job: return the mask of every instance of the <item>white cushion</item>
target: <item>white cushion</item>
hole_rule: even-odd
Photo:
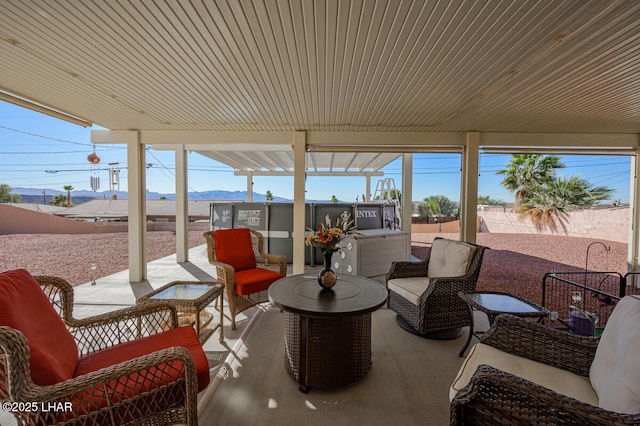
[[[457,277],[465,275],[470,262],[475,252],[476,247],[467,243],[463,242],[444,239],[435,239],[430,252],[430,257],[427,274],[431,278],[442,277]]]
[[[398,278],[389,280],[387,283],[389,290],[393,291],[415,305],[420,307],[421,300],[420,298],[427,288],[429,284],[429,277],[409,277],[407,278]]]
[[[620,300],[608,320],[598,346],[590,371],[590,378],[592,386],[599,397],[600,408],[620,413],[633,414],[640,414],[640,363],[639,359],[640,349],[640,299],[633,296],[627,296]]]
[[[477,343],[472,349],[460,369],[450,389],[449,397],[451,402],[458,392],[468,384],[479,365],[485,364],[535,383],[558,393],[584,402],[594,406],[598,406],[598,397],[587,378],[553,367],[504,352],[485,344]]]

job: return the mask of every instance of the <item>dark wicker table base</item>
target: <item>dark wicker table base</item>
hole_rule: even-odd
[[[305,393],[311,388],[327,388],[345,385],[353,382],[363,377],[371,367],[371,313],[361,315],[332,318],[316,318],[285,312],[285,367],[289,375],[300,384],[299,389]]]
[[[424,332],[426,333],[421,333],[414,328],[405,318],[400,315],[396,315],[396,322],[402,329],[411,333],[415,335],[433,340],[451,340],[460,337],[463,333],[462,327],[458,327],[449,329],[430,331]]]

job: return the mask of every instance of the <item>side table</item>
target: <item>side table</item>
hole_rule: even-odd
[[[152,301],[165,301],[174,305],[179,317],[179,322],[187,322],[194,326],[202,344],[218,329],[220,329],[220,342],[224,341],[223,324],[223,298],[224,284],[215,282],[189,281],[173,281],[147,294],[136,301],[137,304],[148,303]],[[216,299],[220,316],[219,322],[214,328],[207,328],[214,316],[204,309]]]
[[[491,325],[499,314],[509,314],[520,317],[529,318],[538,318],[538,322],[540,322],[549,315],[549,311],[543,307],[535,303],[505,292],[459,292],[458,295],[466,303],[469,308],[471,321],[468,338],[464,346],[458,355],[462,357],[469,345],[472,337],[479,337],[478,333],[474,332],[473,310],[476,309],[486,314]]]

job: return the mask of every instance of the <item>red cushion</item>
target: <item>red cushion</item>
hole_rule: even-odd
[[[241,295],[247,295],[268,289],[269,286],[276,281],[284,277],[282,274],[262,268],[256,268],[240,271],[235,273],[235,286],[236,294]]]
[[[213,235],[215,248],[215,256],[217,261],[228,264],[233,267],[235,271],[239,271],[256,268],[256,261],[254,252],[252,246],[250,229],[246,228],[232,228],[234,229],[216,230]]]
[[[81,357],[78,361],[74,376],[78,376],[142,356],[163,349],[176,346],[184,347],[189,351],[194,360],[198,378],[198,386],[199,392],[209,385],[210,378],[209,365],[203,349],[193,327],[186,326],[176,328],[171,330],[114,346],[98,352]],[[142,387],[145,383],[137,383]]]
[[[30,369],[33,382],[39,385],[51,385],[71,378],[78,362],[78,350],[75,340],[41,288],[34,278],[24,269],[0,272],[0,326],[8,326],[22,332],[28,341],[30,352]]]

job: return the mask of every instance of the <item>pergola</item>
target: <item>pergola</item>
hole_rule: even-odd
[[[462,154],[461,239],[475,241],[478,161],[481,152],[531,152],[620,154],[632,156],[629,269],[637,270],[640,242],[637,175],[640,136],[640,2],[620,0],[507,1],[314,0],[191,1],[5,0],[0,5],[0,98],[86,126],[95,123],[110,130],[92,131],[92,143],[119,143],[128,145],[130,282],[138,282],[146,278],[145,229],[145,146],[176,151],[177,261],[187,261],[187,151],[194,151],[231,165],[239,175],[289,174],[294,176],[294,241],[303,245],[305,173],[375,173],[388,159],[403,155],[403,192],[410,195],[413,152],[458,152]],[[303,250],[294,253],[294,274],[304,271]],[[405,197],[403,215],[409,215],[410,197]]]

